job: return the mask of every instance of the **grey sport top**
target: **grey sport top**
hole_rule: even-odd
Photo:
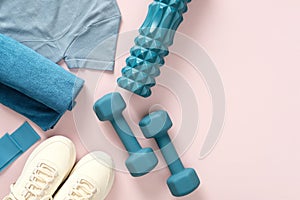
[[[53,61],[57,62],[64,59],[69,68],[85,68],[105,70],[112,70],[114,65],[114,60],[117,36],[121,17],[118,6],[115,0],[17,0],[0,0],[0,32],[15,39]]]

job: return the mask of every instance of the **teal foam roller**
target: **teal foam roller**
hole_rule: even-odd
[[[151,88],[156,84],[155,79],[160,73],[160,68],[164,63],[164,57],[169,54],[168,47],[172,45],[176,31],[183,19],[183,15],[187,10],[187,4],[192,0],[155,0],[149,7],[147,16],[139,31],[140,35],[135,38],[135,46],[131,48],[130,53],[131,54],[126,60],[126,65],[122,70],[122,76],[117,81],[119,86],[134,93],[144,97],[147,97],[151,95]]]

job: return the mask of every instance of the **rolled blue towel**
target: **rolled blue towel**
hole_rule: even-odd
[[[74,100],[80,91],[84,82],[83,80],[68,72],[61,67],[27,47],[16,41],[0,33],[0,103],[8,107],[25,116],[34,122],[44,130],[47,130],[53,127],[65,112],[72,109],[75,103]]]

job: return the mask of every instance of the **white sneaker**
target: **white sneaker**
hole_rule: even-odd
[[[110,156],[103,152],[97,151],[88,154],[81,159],[75,166],[70,175],[66,181],[61,188],[54,197],[54,200],[103,200],[107,195],[111,189],[114,179],[113,162]]]
[[[29,157],[24,167],[20,177],[18,179],[15,184],[11,185],[11,193],[3,199],[5,200],[41,200],[52,199],[52,196],[59,186],[68,175],[70,172],[75,162],[76,156],[76,151],[74,145],[68,138],[61,136],[55,136],[46,140],[39,145],[32,153]]]

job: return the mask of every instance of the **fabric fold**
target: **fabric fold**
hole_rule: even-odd
[[[47,130],[54,127],[59,119],[67,110],[71,110],[75,104],[74,100],[80,91],[84,83],[84,81],[31,49],[14,40],[0,33],[0,103],[8,107],[25,116],[34,122],[44,130]]]
[[[58,62],[64,59],[69,68],[84,68],[96,70],[108,70],[113,71],[114,65],[117,41],[121,18],[121,14],[116,0],[46,0],[40,1],[32,0],[22,1],[0,0],[0,33],[10,37],[18,41],[54,62]]]

